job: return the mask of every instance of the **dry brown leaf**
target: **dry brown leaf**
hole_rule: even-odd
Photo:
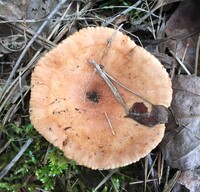
[[[181,2],[179,6],[175,12],[172,15],[168,21],[166,25],[166,30],[165,30],[168,37],[174,37],[167,42],[166,46],[177,55],[178,58],[181,59],[183,58],[185,64],[191,72],[194,72],[195,54],[195,52],[197,44],[198,34],[200,30],[200,15],[199,13],[200,5],[199,1],[193,0],[188,0]]]
[[[31,0],[24,1],[18,0],[12,1],[14,0],[7,0],[5,1],[0,1],[0,17],[6,20],[12,21],[13,20],[23,19],[23,17],[24,17],[28,7]]]
[[[185,186],[186,187],[191,191],[189,192],[199,192],[200,190],[200,169],[195,169],[197,170],[192,170],[186,171],[182,173],[181,174],[178,180],[178,182]]]
[[[33,30],[36,31],[37,31],[43,21],[46,17],[52,10],[56,5],[59,2],[56,0],[29,0],[23,1],[19,0],[11,1],[13,0],[8,0],[6,1],[0,1],[0,18],[6,20],[15,22],[17,20],[32,20],[32,21],[29,27]],[[52,20],[50,20],[49,25],[47,28],[51,27],[50,26],[53,22],[55,18]],[[38,21],[41,20],[41,22]]]
[[[164,138],[160,146],[163,153],[165,159],[169,165],[175,168],[182,170],[189,170],[194,169],[200,166],[200,78],[196,76],[190,75],[192,76],[181,75],[177,75],[173,80],[173,98],[171,107],[174,114],[177,119],[179,126],[170,131],[166,133]]]
[[[32,23],[31,27],[32,30],[37,31],[38,29],[41,25],[43,21],[39,22],[37,21],[39,20],[43,20],[52,10],[56,5],[59,2],[56,0],[57,1],[53,0],[31,0],[31,2],[27,10],[27,11],[26,15],[27,19],[33,19],[38,22]],[[49,31],[48,30],[53,23],[54,20],[54,18],[56,22],[56,17],[55,19],[54,17],[52,21],[51,19],[48,25],[45,29],[45,33]]]
[[[174,68],[177,64],[174,58],[169,56],[166,54],[165,53],[153,52],[152,54],[157,58],[158,58],[160,62],[164,65],[165,68],[170,69],[174,66]]]

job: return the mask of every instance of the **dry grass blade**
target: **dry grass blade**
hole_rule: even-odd
[[[113,169],[115,170],[111,170],[109,174],[102,180],[94,190],[93,192],[99,191],[97,190],[108,181],[117,170],[118,169]]]
[[[165,187],[163,191],[164,192],[170,192],[173,188],[177,181],[181,173],[181,171],[177,171],[172,178]]]
[[[114,132],[112,124],[106,112],[104,112],[105,116],[111,131],[114,136],[115,134],[115,132]]]
[[[120,95],[117,89],[116,88],[109,79],[101,68],[96,62],[92,60],[88,60],[89,63],[93,65],[99,74],[105,81],[111,90],[114,95],[118,101],[123,107],[127,115],[129,112],[129,111]]]
[[[114,190],[115,192],[119,192],[119,190],[118,190],[116,185],[112,178],[111,179],[112,184],[114,188]]]
[[[152,161],[151,155],[150,157],[150,153],[147,157],[148,161],[148,165],[150,169],[149,170],[149,174],[148,172],[147,179],[151,176],[149,175],[151,175],[153,179],[156,179],[154,180],[153,181],[154,191],[157,192],[159,192],[160,191],[158,186],[159,186],[157,179],[157,175],[154,169],[155,164],[157,160],[158,156],[157,155],[154,161]]]
[[[198,72],[198,62],[199,58],[200,44],[200,32],[199,35],[197,43],[196,51],[195,64],[195,69],[194,72],[196,76]]]
[[[161,152],[158,157],[158,171],[157,169],[158,173],[158,183],[161,184],[161,180],[163,175],[164,159],[161,155]]]
[[[188,75],[191,75],[190,71],[189,71],[181,60],[177,57],[173,51],[170,51],[170,52],[177,61]]]
[[[144,192],[146,192],[147,182],[146,183],[147,179],[148,165],[148,159],[149,153],[145,158],[145,163],[144,176]]]
[[[131,185],[141,184],[145,182],[143,181],[137,181],[129,183]],[[147,182],[146,183],[155,181],[157,179],[149,179],[145,181]]]

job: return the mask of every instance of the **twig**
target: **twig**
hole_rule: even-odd
[[[164,159],[161,154],[162,153],[159,153],[158,160],[158,171],[157,169],[158,175],[157,173],[158,177],[157,175],[158,178],[158,182],[160,186],[161,183],[161,181],[163,174],[164,160]]]
[[[126,90],[137,96],[148,103],[152,105],[154,104],[152,103],[142,96],[134,91],[130,89],[126,86],[123,84],[119,82],[111,76],[106,72],[104,70],[104,72],[106,75],[107,76],[113,81],[119,85]]]
[[[49,155],[51,148],[51,144],[49,143],[47,148],[43,162],[44,165],[47,164]]]
[[[145,163],[144,176],[144,190],[142,191],[146,192],[147,182],[146,182],[148,178],[147,179],[148,165],[148,156],[146,156],[145,159]]]
[[[181,61],[184,62],[186,54],[188,50],[189,44],[187,44],[182,57]]]
[[[32,19],[22,19],[20,20],[6,20],[0,21],[0,24],[4,24],[7,23],[5,24],[12,23],[12,24],[15,23],[35,23],[40,22],[46,20],[44,19],[36,19],[38,20]]]
[[[122,26],[121,24],[120,28],[119,26],[117,30],[115,30],[115,31],[112,35],[107,41],[107,46],[104,50],[102,55],[100,61],[101,62],[107,53],[108,53],[111,46],[113,40],[117,32]]]
[[[129,183],[130,185],[141,184],[139,183],[144,183],[144,181],[137,181]],[[146,182],[152,182],[156,180],[157,179],[150,179],[146,180]]]
[[[197,75],[198,67],[199,54],[200,46],[200,34],[199,32],[199,37],[198,38],[196,50],[195,63],[195,67],[194,74]]]
[[[92,60],[88,60],[89,63],[93,65],[98,73],[105,81],[111,90],[114,95],[118,101],[123,107],[127,115],[128,113],[129,115],[129,111],[120,95],[118,91],[111,81],[110,80],[106,75],[103,69],[101,69],[100,65],[96,63],[96,62]]]
[[[115,135],[115,133],[112,126],[111,122],[106,112],[104,112],[105,115],[110,128],[113,135]]]
[[[159,186],[156,173],[154,169],[154,166],[157,160],[158,156],[156,157],[154,161],[152,161],[152,159],[149,153],[147,156],[148,161],[148,165],[150,169],[148,175],[147,174],[147,179],[148,179],[150,175],[150,173],[154,180],[153,182],[154,190],[156,192],[158,192],[159,191],[158,186]]]
[[[169,174],[170,170],[170,166],[167,166],[167,168],[165,180],[164,188],[166,188],[168,184]]]
[[[183,63],[184,62],[180,62],[182,61],[176,56],[174,52],[170,50],[170,52],[177,61],[182,67],[188,75],[191,75],[190,71],[189,71]]]
[[[44,28],[50,20],[56,13],[67,0],[61,0],[54,9],[48,16],[47,18],[32,38],[28,43],[22,52],[20,56],[16,62],[16,63],[5,84],[2,91],[1,100],[3,95],[3,94],[11,82],[13,77],[15,74],[20,64],[26,53],[34,42],[35,40],[40,34],[43,30]]]
[[[18,153],[13,159],[0,173],[0,180],[5,176],[14,165],[19,159],[23,154],[25,151],[29,146],[32,142],[33,140],[31,137],[30,140],[29,138]]]

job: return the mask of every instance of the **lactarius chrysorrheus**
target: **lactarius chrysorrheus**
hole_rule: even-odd
[[[138,160],[146,155],[159,144],[164,134],[165,126],[162,122],[155,123],[151,126],[146,125],[140,121],[134,120],[134,114],[136,117],[145,114],[150,114],[153,105],[169,107],[172,97],[172,93],[171,82],[166,71],[157,59],[143,48],[135,44],[129,37],[118,31],[110,28],[98,27],[94,28],[92,27],[83,29],[75,33],[60,43],[52,50],[41,58],[36,65],[32,76],[31,85],[30,118],[32,123],[37,131],[42,135],[51,143],[63,151],[66,157],[75,160],[78,164],[95,169],[109,169],[127,165]],[[146,117],[149,122],[152,118]]]

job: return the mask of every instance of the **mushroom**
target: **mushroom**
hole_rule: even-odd
[[[35,129],[51,143],[63,151],[66,157],[75,161],[79,164],[94,169],[111,169],[127,165],[137,161],[146,155],[159,144],[163,137],[165,129],[165,125],[159,123],[151,127],[142,124],[131,118],[127,118],[128,114],[126,108],[131,109],[134,103],[139,103],[145,106],[145,110],[151,111],[152,105],[161,105],[169,108],[172,97],[172,93],[171,82],[166,71],[157,59],[143,48],[137,45],[127,36],[117,30],[103,27],[89,27],[83,29],[64,40],[38,61],[32,74],[31,85],[30,114],[30,119]],[[97,71],[91,61],[95,62],[102,70],[105,77],[109,79],[126,107],[123,107],[103,77]]]

